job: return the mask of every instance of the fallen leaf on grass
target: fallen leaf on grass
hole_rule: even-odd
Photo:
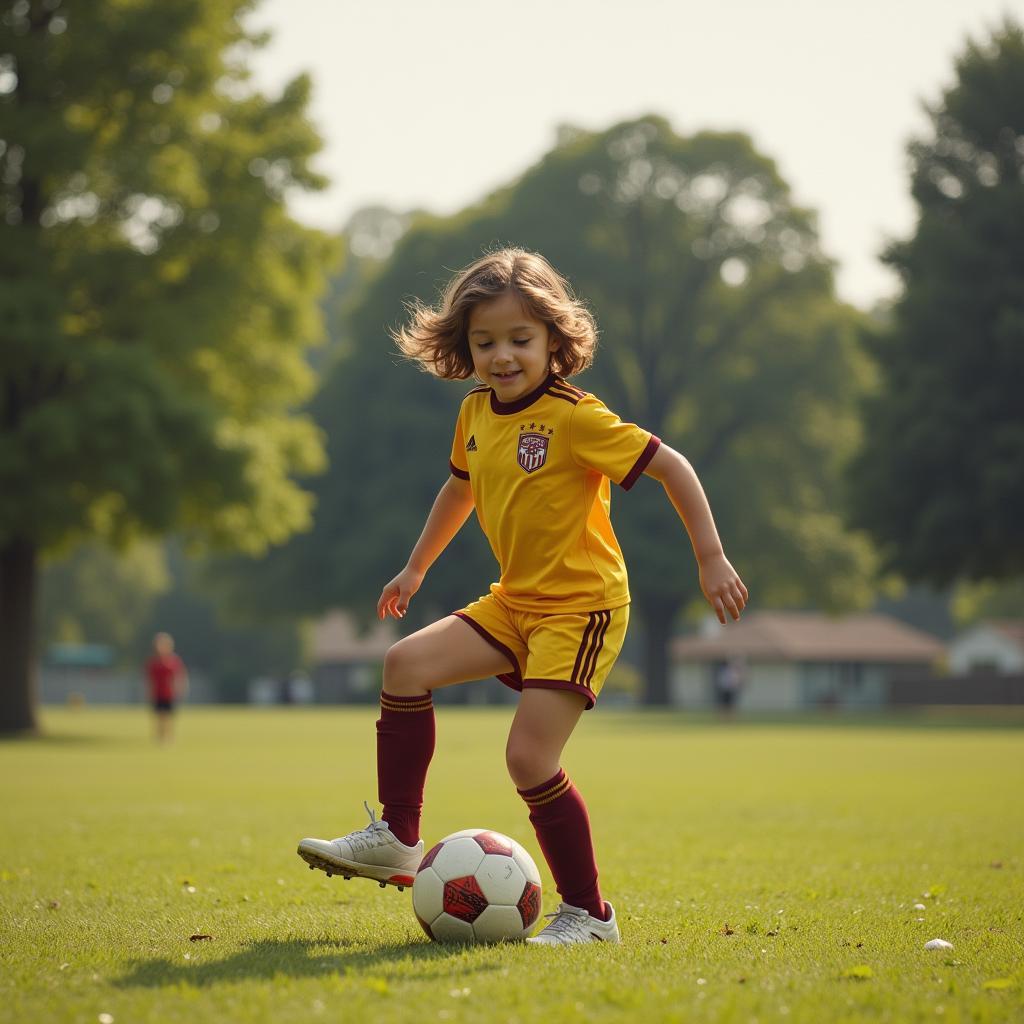
[[[779,935],[777,929],[767,930],[766,935],[772,937]]]
[[[722,934],[727,935],[733,935],[736,931],[727,923],[725,923],[722,929]]]
[[[994,869],[1000,869],[1004,866],[1002,861],[994,861],[990,863],[990,867]]]
[[[862,980],[867,980],[873,978],[873,969],[868,965],[861,964],[853,966],[845,970],[842,975],[843,979]]]
[[[986,990],[1006,990],[1015,987],[1015,981],[1011,978],[999,978],[983,981],[982,988]]]
[[[195,933],[189,936],[189,942],[195,942],[207,940],[212,940],[213,936],[209,934],[199,933]]]
[[[59,900],[54,899],[49,901],[47,905],[49,909],[54,910],[59,909],[61,905]]]

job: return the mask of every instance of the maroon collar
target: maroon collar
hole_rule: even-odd
[[[499,415],[511,415],[522,411],[538,400],[547,390],[556,378],[554,373],[549,373],[542,383],[531,392],[511,402],[500,402],[492,388],[490,394],[490,405],[493,412]]]

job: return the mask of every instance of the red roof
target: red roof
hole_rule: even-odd
[[[987,625],[998,632],[1019,647],[1024,649],[1024,620],[992,620],[980,625]]]
[[[743,657],[750,660],[769,661],[829,662],[842,661],[896,663],[930,663],[946,654],[943,643],[930,635],[884,615],[862,614],[831,618],[819,613],[801,612],[757,612],[744,615],[740,622],[717,628],[711,634],[678,638],[670,645],[673,658],[679,661],[706,661]]]

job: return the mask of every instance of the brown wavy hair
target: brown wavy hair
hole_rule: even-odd
[[[560,344],[551,354],[551,368],[564,378],[580,372],[591,364],[597,342],[597,323],[588,308],[575,297],[568,281],[553,268],[543,256],[518,248],[504,248],[485,255],[460,271],[447,285],[436,308],[425,305],[418,300],[406,303],[410,323],[391,333],[401,352],[428,372],[445,379],[464,380],[474,375],[468,335],[470,313],[477,304],[494,299],[507,292],[515,293],[532,316],[546,325]]]

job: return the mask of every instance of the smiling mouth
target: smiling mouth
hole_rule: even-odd
[[[496,372],[491,375],[500,380],[510,380],[519,374],[520,370],[513,370],[515,371]]]

